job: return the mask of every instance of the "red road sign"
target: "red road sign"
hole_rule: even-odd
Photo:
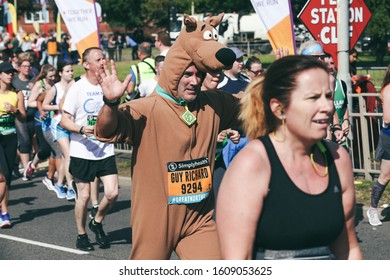
[[[325,51],[333,55],[333,57],[337,62],[337,4],[338,0],[308,0],[298,17],[310,32],[314,38],[322,43]],[[363,0],[349,0],[350,3],[349,8],[349,20],[350,50],[354,47],[371,17],[371,13]],[[341,20],[346,20],[345,18],[341,18]]]

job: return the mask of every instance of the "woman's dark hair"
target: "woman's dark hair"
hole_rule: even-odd
[[[261,60],[257,57],[256,56],[252,56],[250,57],[246,60],[246,61],[244,65],[246,70],[251,70],[251,68],[252,64],[256,63],[261,64]]]
[[[63,72],[63,70],[66,66],[71,65],[72,67],[72,63],[70,62],[62,62],[58,63],[57,67],[57,71],[58,73]]]

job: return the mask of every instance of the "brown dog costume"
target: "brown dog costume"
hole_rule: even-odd
[[[156,90],[147,98],[135,100],[120,106],[117,128],[112,136],[104,138],[97,135],[100,141],[123,142],[133,145],[132,170],[132,208],[131,212],[132,244],[131,259],[169,259],[174,250],[181,259],[220,259],[219,245],[213,216],[215,201],[211,185],[212,172],[214,164],[215,150],[218,132],[232,126],[238,113],[238,100],[231,95],[213,91],[199,92],[196,99],[189,104],[185,104],[178,99],[178,84],[185,71],[192,63],[202,72],[210,72],[231,67],[235,59],[234,52],[217,42],[218,36],[215,28],[222,19],[223,13],[218,16],[209,18],[206,22],[199,22],[186,15],[184,20],[185,26],[168,53],[164,65]]]

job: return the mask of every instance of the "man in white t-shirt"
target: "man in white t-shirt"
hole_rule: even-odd
[[[155,57],[155,64],[156,76],[153,78],[140,83],[139,87],[140,97],[146,97],[150,95],[154,90],[156,86],[162,69],[164,64],[165,56],[159,55]]]
[[[159,31],[155,36],[155,42],[154,44],[156,48],[160,51],[160,54],[158,55],[166,56],[171,46],[171,40],[168,32],[164,31]]]
[[[103,93],[95,75],[103,71],[103,62],[105,58],[101,49],[96,47],[86,49],[83,54],[82,59],[83,66],[86,72],[85,76],[71,86],[66,95],[63,106],[63,113],[61,121],[61,126],[71,132],[70,153],[70,163],[69,170],[75,179],[78,186],[74,188],[77,192],[75,211],[76,224],[78,232],[76,247],[81,250],[88,251],[95,250],[89,241],[85,228],[86,226],[87,208],[91,190],[91,183],[96,177],[100,178],[104,186],[104,196],[100,204],[97,212],[94,218],[89,222],[89,227],[95,234],[97,243],[103,248],[109,247],[109,243],[102,227],[102,221],[117,198],[118,194],[118,179],[113,144],[103,143],[97,140],[94,136],[94,131],[96,119],[99,111],[103,104]]]

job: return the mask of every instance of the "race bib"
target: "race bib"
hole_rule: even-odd
[[[87,118],[87,125],[90,126],[95,126],[97,120],[97,116],[95,115],[88,115]]]
[[[87,118],[87,125],[90,126],[95,126],[96,124],[97,119],[97,115],[88,115]],[[96,137],[94,136],[87,136],[88,139],[92,140],[96,140]]]
[[[0,115],[0,134],[3,135],[7,135],[16,133],[15,124],[15,116],[12,114],[2,114],[4,115]]]
[[[212,188],[212,176],[208,159],[206,157],[192,160],[176,162],[171,162],[167,163],[168,189],[168,204],[191,204],[200,202],[208,197]]]

